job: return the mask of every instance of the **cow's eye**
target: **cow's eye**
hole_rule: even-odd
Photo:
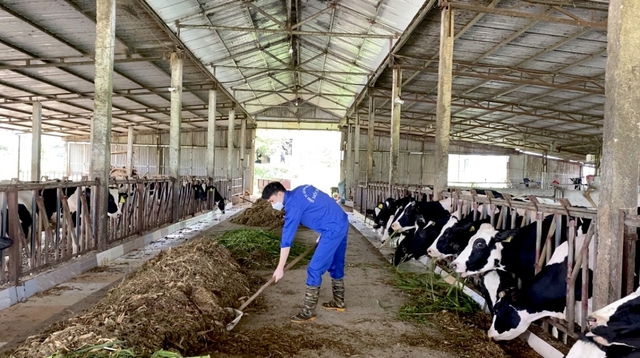
[[[476,241],[474,245],[476,248],[480,248],[481,249],[486,247],[486,245],[484,241],[480,240]]]

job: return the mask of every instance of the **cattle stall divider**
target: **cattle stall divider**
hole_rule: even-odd
[[[473,212],[477,219],[489,218],[491,224],[499,230],[506,230],[516,227],[516,213],[523,217],[520,228],[536,220],[536,258],[535,273],[539,272],[550,259],[555,249],[562,243],[561,238],[564,230],[569,251],[567,277],[566,307],[575,307],[575,285],[579,274],[582,281],[581,292],[582,297],[588,297],[590,246],[597,248],[597,232],[596,228],[597,210],[589,208],[575,207],[565,198],[556,198],[557,204],[540,203],[537,196],[530,195],[523,201],[514,199],[510,194],[502,194],[504,198],[494,198],[489,190],[485,195],[479,195],[473,188],[464,193],[460,188],[452,188],[442,193],[441,198],[451,198],[452,212],[457,210],[463,215],[467,215],[482,204],[482,210]],[[388,183],[381,182],[359,183],[353,208],[367,218],[366,210],[371,209],[390,196],[396,199],[411,193],[417,199],[416,192],[432,193],[428,185],[396,185],[390,195]],[[588,300],[584,298],[577,310],[567,309],[564,321],[554,318],[542,319],[544,329],[549,324],[564,334],[562,339],[566,344],[568,336],[577,339],[578,333],[587,331],[587,317],[589,313]],[[577,219],[591,219],[588,228],[582,228],[587,231],[582,247],[577,247],[574,232]],[[640,215],[627,215],[625,222],[628,226],[640,227]],[[546,215],[553,215],[551,226],[545,233],[542,229],[542,221]],[[633,277],[634,269],[629,267],[635,261],[627,256],[624,267],[629,271],[626,277]],[[630,235],[625,247],[628,252],[631,245],[635,245],[636,238]],[[447,266],[439,266],[446,271],[451,272]],[[470,280],[476,286],[480,280]],[[576,322],[577,313],[579,313],[580,321]],[[568,218],[563,224],[563,216]],[[636,278],[634,289],[638,285]],[[477,287],[469,287],[474,289],[478,292]],[[431,194],[427,200],[431,200]]]
[[[106,237],[98,238],[96,234],[96,203],[103,199],[98,197],[100,181],[82,177],[81,181],[70,181],[66,178],[42,182],[23,182],[15,179],[6,184],[0,184],[0,235],[11,238],[14,245],[0,252],[0,285],[17,285],[20,280],[98,249],[100,240],[110,247],[172,223],[172,210],[179,210],[180,221],[199,213],[217,209],[213,197],[213,192],[206,192],[198,198],[195,186],[203,184],[207,186],[223,184],[225,194],[241,193],[241,179],[239,193],[232,180],[217,181],[212,178],[200,177],[178,178],[184,182],[179,193],[173,193],[173,183],[177,180],[166,175],[149,178],[111,179],[108,184],[110,204],[109,213],[114,215],[110,218]],[[180,195],[180,208],[173,208],[172,195]]]

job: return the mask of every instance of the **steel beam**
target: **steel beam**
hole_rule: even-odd
[[[169,176],[174,178],[173,187],[172,205],[173,211],[173,222],[179,221],[180,217],[180,201],[181,183],[180,179],[181,135],[182,111],[182,91],[183,69],[183,61],[181,53],[173,52],[170,57],[171,73],[171,106],[170,133],[169,137],[170,142],[169,147]]]
[[[377,34],[355,33],[345,33],[318,31],[307,31],[297,30],[277,29],[257,28],[214,25],[200,25],[178,24],[178,28],[195,29],[205,29],[217,31],[225,31],[249,33],[281,34],[291,36],[296,35],[313,36],[354,38],[375,39],[390,39],[397,38],[398,34],[390,35]]]
[[[356,113],[355,125],[354,142],[354,189],[359,184],[360,180],[360,138],[361,134],[360,125],[360,114]]]
[[[435,154],[435,170],[434,193],[435,200],[440,200],[441,193],[448,185],[448,161],[450,137],[451,115],[451,97],[453,52],[455,31],[454,28],[454,10],[449,6],[442,7],[441,18],[441,24],[438,79],[438,91],[436,113]]]
[[[447,4],[457,9],[480,13],[485,13],[512,17],[529,18],[542,22],[547,22],[563,24],[584,27],[589,27],[603,29],[607,29],[607,21],[602,21],[597,22],[579,19],[568,19],[565,17],[558,17],[547,15],[542,15],[530,12],[519,11],[502,8],[490,8],[483,6],[472,5],[453,2],[447,2]]]
[[[33,102],[32,128],[32,132],[31,175],[31,181],[40,181],[41,165],[41,145],[42,123],[42,105],[38,102]]]
[[[8,64],[0,65],[0,70],[16,70],[40,68],[58,68],[80,66],[94,66],[95,62],[90,59],[86,59],[71,61],[65,59],[65,58],[54,59],[32,58],[34,59],[7,60],[3,60],[3,62],[25,62],[22,64]],[[163,61],[167,59],[163,57],[133,57],[131,58],[125,57],[123,58],[114,59],[114,63],[152,62],[155,61]],[[41,62],[43,63],[36,63]]]
[[[92,201],[95,215],[93,218],[98,251],[103,251],[107,248],[108,226],[108,204],[109,192],[108,188],[110,168],[110,148],[113,77],[116,19],[116,0],[97,0],[96,7],[95,78],[94,116],[91,124],[91,165],[90,169],[91,177],[99,180],[100,184],[96,199]]]
[[[372,180],[373,172],[373,152],[375,145],[374,129],[375,123],[375,97],[369,95],[369,101],[368,126],[368,132],[367,155],[367,184]]]
[[[352,190],[354,190],[354,182],[353,184],[354,177],[353,154],[353,125],[349,124],[347,126],[347,139],[345,160],[346,178],[346,199],[349,200]]]
[[[637,124],[637,113],[640,113],[640,92],[635,88],[638,80],[637,67],[637,60],[640,56],[640,29],[637,25],[637,16],[640,12],[640,2],[633,0],[610,0],[609,5],[608,51],[607,55],[605,116],[602,153],[600,196],[597,223],[598,240],[593,298],[593,309],[597,310],[616,300],[620,299],[622,294],[623,261],[623,256],[625,236],[624,213],[636,216],[637,204],[639,162],[637,157],[629,154],[635,152],[640,138],[640,130]]]
[[[206,167],[207,173],[208,178],[215,178],[215,132],[216,110],[216,90],[210,90],[209,93],[208,116],[207,143]]]

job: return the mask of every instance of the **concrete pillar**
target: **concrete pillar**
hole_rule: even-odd
[[[70,164],[71,166],[70,159],[70,142],[66,142],[65,145],[65,162],[66,160],[65,175],[68,177],[70,177]]]
[[[90,177],[100,180],[100,186],[97,195],[98,200],[92,200],[95,235],[99,252],[105,250],[107,246],[108,224],[108,185],[111,157],[110,148],[113,79],[116,10],[116,0],[96,0],[96,12],[95,73],[94,115],[91,124],[91,158]]]
[[[31,175],[31,181],[39,181],[41,176],[41,143],[42,121],[42,106],[40,102],[37,101],[33,103],[32,114],[32,148]]]
[[[207,176],[211,178],[215,178],[215,132],[216,110],[216,90],[209,90],[208,118],[207,144],[206,167],[207,172]]]
[[[435,157],[435,179],[434,188],[436,201],[440,199],[440,193],[448,186],[448,161],[450,137],[451,105],[452,68],[453,56],[454,34],[453,9],[448,6],[442,9],[441,16],[441,27],[439,67],[438,92],[436,114]]]
[[[351,193],[353,189],[353,177],[354,179],[353,170],[353,154],[352,156],[353,148],[353,127],[350,123],[347,127],[347,141],[345,157],[346,184],[346,200],[349,200]]]
[[[171,79],[171,96],[169,152],[169,176],[175,178],[173,189],[173,221],[176,222],[179,220],[179,211],[181,184],[179,178],[180,178],[181,132],[182,96],[183,64],[183,60],[180,53],[174,52],[170,55]]]
[[[233,176],[233,168],[234,146],[234,135],[235,113],[235,109],[233,108],[229,110],[228,130],[227,155],[227,178],[232,180]]]
[[[129,126],[128,128],[127,143],[126,164],[127,176],[130,177],[132,176],[132,172],[134,167],[133,160],[133,150],[134,134],[134,130],[133,126]]]
[[[637,15],[640,11],[640,3],[636,0],[611,0],[609,4],[608,21],[608,41],[605,86],[606,98],[605,102],[603,144],[601,171],[601,189],[597,219],[598,243],[594,288],[594,300],[593,309],[597,310],[621,297],[621,288],[624,226],[621,210],[628,210],[635,215],[637,204],[639,162],[636,156],[628,154],[635,152],[640,137],[637,122],[637,113],[640,113],[640,92],[636,89],[640,76],[637,69],[640,56],[640,29],[637,25]]]
[[[340,182],[347,179],[346,178],[346,168],[345,164],[346,156],[346,131],[349,127],[345,127],[341,130],[340,151],[341,149],[340,171]]]
[[[375,142],[375,129],[375,99],[372,95],[369,98],[369,105],[368,128],[368,133],[367,156],[367,183],[372,181],[373,175],[373,153]]]
[[[356,111],[356,118],[354,138],[354,178],[354,190],[359,183],[360,179],[360,133],[361,135],[360,128],[360,115]]]
[[[244,184],[246,169],[245,153],[246,149],[246,118],[242,118],[241,121],[240,144],[240,163],[241,175],[243,182],[243,192],[245,189]]]
[[[256,132],[256,128],[255,128],[251,130],[251,149],[250,153],[249,172],[250,179],[249,180],[249,189],[252,194],[254,191],[255,172],[256,150],[255,144]]]
[[[21,163],[21,137],[18,133],[17,136],[18,141],[17,156],[17,174],[16,178],[20,179]]]
[[[390,139],[391,143],[390,150],[389,181],[389,194],[391,194],[393,186],[397,183],[398,177],[399,146],[400,136],[401,106],[402,102],[400,98],[401,94],[402,74],[402,70],[396,67],[397,68],[393,68],[393,79],[391,104],[392,108],[391,129]]]

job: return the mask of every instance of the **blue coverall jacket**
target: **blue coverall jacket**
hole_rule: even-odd
[[[286,248],[291,246],[299,224],[303,225],[319,233],[321,237],[315,252],[308,267],[307,286],[320,286],[322,281],[321,276],[328,270],[333,279],[342,279],[344,275],[345,258],[347,243],[347,237],[349,225],[347,215],[341,207],[330,196],[311,185],[303,185],[285,193],[284,199],[285,217],[285,222],[282,234],[281,248]]]

